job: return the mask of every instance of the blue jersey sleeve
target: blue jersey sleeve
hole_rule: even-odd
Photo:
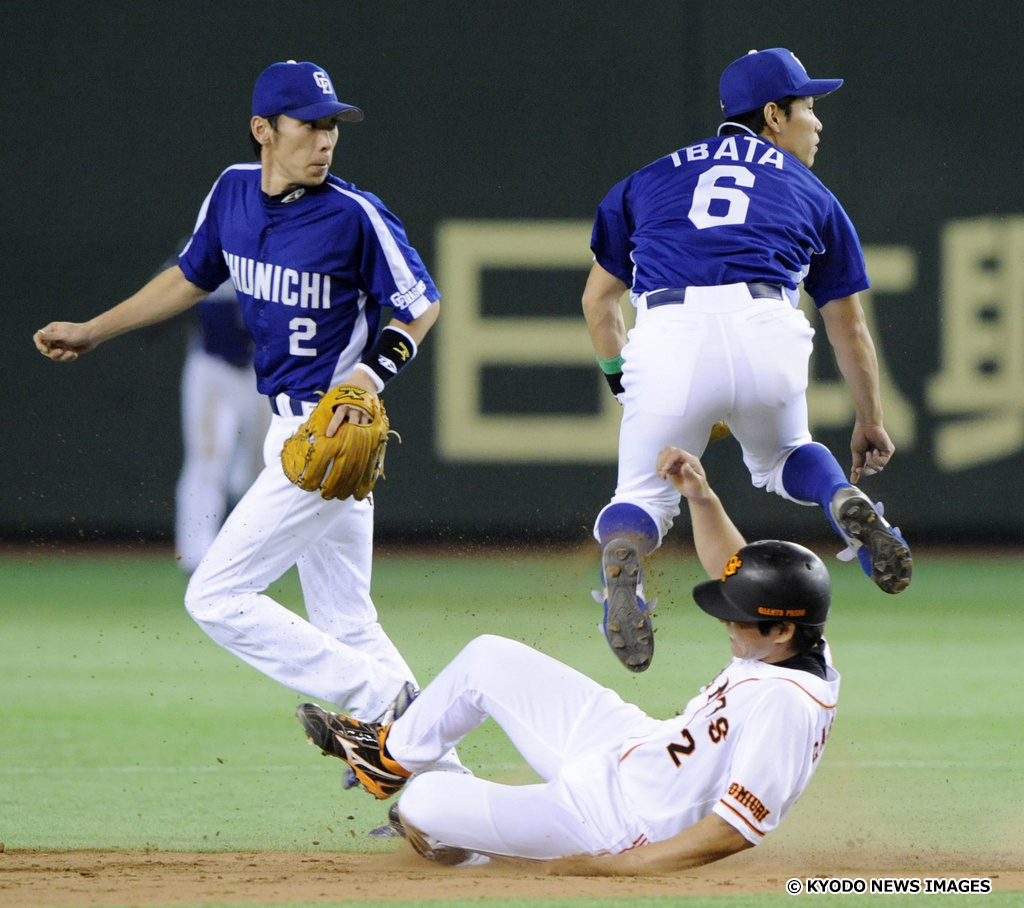
[[[599,204],[592,231],[591,248],[599,265],[628,286],[633,285],[633,263],[630,254],[632,250],[632,221],[629,213],[627,196],[630,183],[629,178],[615,185]]]
[[[821,233],[824,248],[821,253],[812,255],[809,270],[804,282],[804,288],[819,308],[834,299],[845,297],[866,289],[870,286],[860,242],[854,226],[839,202],[833,196]]]
[[[362,207],[366,222],[362,245],[360,270],[367,292],[378,304],[392,308],[394,317],[407,323],[419,317],[435,302],[440,299],[440,294],[418,253],[410,244],[402,222],[374,196],[364,191]]]
[[[178,264],[189,281],[201,288],[211,292],[217,289],[231,275],[222,253],[221,239],[218,232],[217,219],[214,215],[218,202],[218,193],[224,174],[222,174],[205,199],[200,210],[193,233],[178,258]]]

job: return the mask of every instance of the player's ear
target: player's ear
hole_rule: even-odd
[[[782,131],[782,120],[786,118],[784,111],[780,108],[776,102],[772,101],[765,104],[763,109],[763,113],[765,124],[765,130],[771,135],[776,135]]]
[[[776,627],[778,634],[776,642],[780,644],[788,644],[794,639],[796,625],[792,622],[781,622]]]
[[[253,116],[250,123],[250,127],[252,134],[258,143],[262,146],[270,145],[273,129],[269,121],[265,118],[261,116]]]

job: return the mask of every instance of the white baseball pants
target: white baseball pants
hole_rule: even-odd
[[[333,704],[359,719],[371,721],[379,717],[413,673],[380,625],[370,596],[373,520],[372,500],[323,500],[318,493],[303,491],[286,479],[279,460],[283,443],[305,419],[300,416],[273,416],[264,445],[265,468],[232,512],[189,582],[185,602],[188,612],[212,639],[258,670],[302,694]],[[265,594],[266,589],[293,565],[297,565],[308,621]]]
[[[645,841],[645,833],[622,798],[615,770],[619,750],[627,737],[643,734],[660,724],[638,708],[579,672],[520,643],[496,636],[477,637],[426,687],[409,711],[392,726],[386,745],[392,757],[415,774],[399,798],[400,817],[426,835],[429,841],[489,854],[546,859],[572,854],[622,851]],[[544,783],[506,786],[461,773],[420,772],[489,717],[493,717]]]
[[[642,508],[656,521],[662,538],[679,512],[680,495],[670,482],[658,479],[654,471],[657,454],[667,445],[678,446],[698,456],[703,455],[713,423],[725,419],[741,448],[754,485],[788,498],[782,486],[781,475],[785,460],[795,448],[812,440],[808,427],[806,393],[814,332],[803,313],[786,300],[752,299],[746,284],[688,288],[685,303],[664,305],[647,311],[644,296],[638,302],[637,321],[622,352],[624,396],[619,444],[617,488],[610,503],[630,503]]]

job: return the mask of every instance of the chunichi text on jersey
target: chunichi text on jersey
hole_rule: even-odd
[[[233,254],[224,250],[223,255],[236,291],[250,296],[254,299],[307,309],[331,309],[331,275],[312,272],[299,272],[294,269]]]

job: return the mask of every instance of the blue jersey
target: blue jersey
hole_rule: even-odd
[[[833,299],[848,296],[870,286],[856,230],[834,195],[793,155],[750,133],[707,139],[661,158],[613,187],[598,208],[590,244],[598,264],[632,288],[633,295],[660,289],[763,281],[785,286],[794,301],[800,281],[819,307]]]
[[[230,277],[237,294],[245,322],[255,342],[254,364],[259,392],[272,396],[283,393],[295,399],[311,401],[347,376],[376,338],[383,306],[392,307],[396,318],[410,323],[441,297],[416,251],[409,245],[402,223],[374,196],[330,175],[323,184],[271,197],[262,192],[260,164],[231,166],[220,176],[203,203],[192,238],[179,257],[179,265],[190,282],[211,291]]]

